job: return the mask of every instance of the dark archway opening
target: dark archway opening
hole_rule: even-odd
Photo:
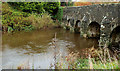
[[[112,33],[110,35],[110,40],[111,42],[108,47],[113,53],[117,54],[117,57],[120,57],[120,26],[118,26],[114,29],[113,29]]]
[[[66,26],[66,30],[70,30],[70,19],[68,19],[67,22]]]
[[[96,22],[91,22],[88,27],[88,37],[92,37],[99,38],[100,36],[100,25]]]
[[[80,27],[80,20],[77,20],[75,25],[76,29],[78,27]]]
[[[73,17],[70,21],[70,26],[73,27],[74,27],[74,21]]]
[[[67,25],[68,26],[70,26],[70,20],[69,18]]]
[[[120,42],[120,26],[118,26],[114,29],[113,30],[110,36],[111,40],[111,42]]]
[[[75,28],[74,29],[75,33],[80,33],[80,20],[77,20],[75,24]]]

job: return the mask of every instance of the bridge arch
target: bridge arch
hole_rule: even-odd
[[[75,19],[71,18],[66,21],[68,21],[67,26],[72,27],[74,27],[74,20]]]
[[[112,30],[112,31],[110,35],[110,39],[111,37],[110,41],[113,42],[120,42],[120,25],[116,27]]]
[[[81,21],[79,20],[77,20],[74,26],[74,30],[76,33],[80,33],[80,25]]]
[[[73,27],[74,27],[74,20],[75,22],[74,18],[71,18],[70,21],[70,26]]]
[[[80,27],[80,25],[81,21],[79,20],[77,20],[75,24],[75,28]]]
[[[100,24],[95,21],[91,22],[88,26],[88,37],[100,37]]]
[[[66,20],[68,21],[67,26],[70,26],[70,19]]]

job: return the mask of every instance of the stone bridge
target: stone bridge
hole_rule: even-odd
[[[67,27],[65,28],[68,29],[73,30],[75,32],[79,32],[81,36],[82,35],[86,35],[88,37],[97,37],[101,38],[99,40],[99,46],[105,46],[103,45],[108,44],[112,42],[119,42],[120,40],[120,4],[116,3],[118,4],[102,4],[94,5],[84,6],[70,7],[66,7],[63,9],[63,13],[62,24]]]

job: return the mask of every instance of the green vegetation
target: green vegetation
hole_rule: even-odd
[[[44,13],[43,3],[35,2],[9,2],[10,5],[16,9],[20,11],[26,12],[29,13],[33,13],[31,12],[35,13],[42,14]]]
[[[15,30],[20,30],[18,31],[22,30],[26,30],[23,28],[28,28],[32,25],[29,25],[32,23],[28,21],[30,20],[27,19],[28,14],[23,12],[17,11],[16,11],[10,7],[7,3],[3,3],[2,6],[2,23],[3,31],[8,31],[9,32]]]
[[[58,10],[57,14],[54,16],[52,17],[56,18],[60,23],[62,21],[63,11],[63,7],[59,7]]]
[[[47,26],[51,27],[57,25],[55,22],[54,24],[54,22],[51,18],[51,17],[48,13],[44,13],[42,16],[38,16],[34,14],[30,15],[28,18],[31,23],[31,24],[35,29],[39,29],[49,27]]]
[[[74,52],[70,53],[67,57],[66,55],[66,61],[65,62],[67,63],[61,63],[62,61],[57,64],[58,68],[62,68],[73,69],[120,69],[119,64],[119,59],[118,61],[117,56],[111,55],[110,54],[108,48],[100,49],[102,48],[98,49],[91,48],[88,52],[89,52],[87,55],[87,57],[79,57],[79,53],[72,53]]]
[[[10,5],[16,9],[20,11],[26,12],[29,13],[36,13],[42,15],[43,13],[47,12],[52,15],[55,15],[57,12],[59,5],[60,7],[60,2],[9,2]]]
[[[69,2],[61,2],[61,6],[73,6],[74,5],[74,1],[73,3],[72,0],[67,1]]]
[[[60,5],[60,3],[58,2],[11,2],[7,3],[5,2],[3,3],[2,4],[2,31],[7,32],[19,31],[23,30],[27,31],[35,29],[39,29],[44,28],[46,27],[55,25],[55,23],[52,19],[51,17],[56,18],[53,16],[56,16],[58,9],[58,8]]]

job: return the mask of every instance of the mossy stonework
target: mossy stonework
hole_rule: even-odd
[[[83,6],[71,7],[67,7],[63,9],[63,13],[62,24],[65,24],[67,26],[77,28],[77,31],[75,28],[75,32],[80,32],[82,36],[83,35],[86,34],[88,38],[89,37],[100,37],[99,44],[99,46],[104,46],[106,42],[107,43],[113,42],[111,35],[114,32],[115,35],[116,36],[117,36],[117,34],[120,33],[118,30],[120,25],[120,4],[118,3],[116,4],[101,4],[95,5]],[[116,29],[117,27],[117,31],[114,31]],[[119,38],[117,41],[120,40]],[[79,31],[78,29],[79,27]],[[115,33],[117,33],[116,35]],[[117,38],[117,37],[114,37],[116,38]]]

